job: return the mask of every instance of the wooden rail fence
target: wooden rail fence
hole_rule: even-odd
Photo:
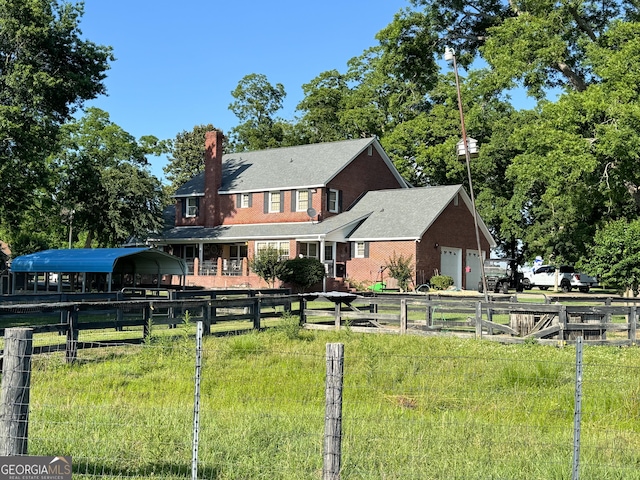
[[[187,311],[190,321],[202,321],[205,334],[211,334],[211,325],[222,322],[251,321],[249,329],[261,329],[263,320],[280,316],[285,312],[291,312],[292,301],[297,301],[297,296],[284,295],[268,296],[257,295],[249,298],[222,298],[208,299],[196,298],[176,300],[139,300],[96,302],[67,302],[24,304],[0,304],[0,335],[4,336],[5,328],[27,324],[34,334],[53,332],[66,336],[66,342],[43,346],[39,345],[34,347],[33,354],[65,350],[67,361],[71,362],[77,358],[77,349],[94,347],[96,342],[80,342],[80,331],[113,329],[120,332],[127,327],[142,327],[142,335],[136,338],[114,340],[110,343],[141,343],[149,336],[151,325],[168,325],[170,329],[183,321]],[[47,323],[48,318],[59,320],[55,323]],[[101,344],[109,343],[101,340]]]
[[[493,299],[487,303],[476,298],[396,295],[389,297],[334,296],[330,294],[298,295],[259,295],[243,298],[226,298],[217,291],[203,297],[194,292],[180,299],[169,300],[154,298],[111,301],[86,301],[38,303],[0,303],[0,336],[7,327],[28,326],[36,334],[55,332],[66,337],[66,342],[34,346],[34,354],[64,350],[67,361],[72,362],[77,358],[78,349],[95,347],[98,342],[83,342],[80,331],[113,330],[119,331],[129,327],[141,327],[142,332],[135,337],[99,341],[100,346],[117,343],[142,343],[148,337],[152,325],[168,325],[170,329],[183,321],[187,311],[191,321],[203,321],[204,334],[210,334],[212,325],[224,322],[249,322],[236,328],[235,332],[264,328],[264,319],[281,317],[284,312],[300,315],[300,322],[306,329],[329,329],[350,328],[357,332],[426,335],[456,335],[468,338],[480,338],[507,343],[518,343],[528,341],[550,344],[574,342],[580,335],[587,343],[609,345],[636,345],[638,305],[628,299],[597,299],[594,305],[573,305],[569,303],[523,303],[512,297]]]
[[[638,310],[640,305],[629,299],[620,300],[611,298],[595,299],[603,305],[577,305],[554,303],[521,303],[514,297],[505,297],[499,301],[486,302],[476,299],[453,297],[420,298],[395,297],[363,297],[344,302],[320,296],[319,300],[336,302],[333,307],[312,308],[314,300],[302,298],[301,317],[308,329],[329,329],[350,328],[354,331],[363,332],[427,335],[442,333],[492,340],[507,343],[520,343],[533,340],[542,343],[574,342],[579,335],[589,344],[618,345],[636,345]]]

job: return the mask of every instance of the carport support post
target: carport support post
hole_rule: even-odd
[[[338,299],[335,303],[334,312],[334,321],[335,329],[338,330],[340,329],[341,321],[341,303]]]
[[[31,364],[33,331],[27,328],[10,328],[5,330],[2,376],[0,399],[0,456],[8,456],[27,455],[29,404]]]

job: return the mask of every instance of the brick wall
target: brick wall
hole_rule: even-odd
[[[200,208],[201,212],[199,216],[204,216],[204,226],[209,227],[213,227],[222,223],[220,204],[218,193],[222,183],[222,166],[223,144],[223,135],[221,131],[211,131],[205,133],[205,167],[204,171],[205,183],[204,201]]]
[[[414,263],[416,257],[415,252],[416,246],[416,242],[412,241],[392,241],[388,242],[369,242],[369,254],[368,258],[351,258],[347,263],[346,270],[347,278],[351,280],[372,284],[380,279],[380,268],[385,265],[394,254],[398,257],[401,255],[406,258],[412,256]],[[389,276],[386,271],[382,273],[386,279]]]
[[[264,213],[264,192],[256,192],[251,195],[252,202],[252,206],[248,208],[239,208],[236,195],[221,195],[221,212],[224,218],[223,223],[228,225],[237,224],[270,223],[295,222],[300,222],[309,221],[310,219],[305,211],[292,211],[292,198],[295,203],[296,194],[296,190],[285,190],[284,193],[283,207],[284,211],[275,213]],[[317,191],[311,194],[311,205],[317,212],[321,212],[322,204],[322,198],[321,189],[316,189]]]
[[[333,179],[328,184],[328,188],[342,191],[342,203],[343,211],[347,210],[363,193],[373,190],[379,190],[397,188],[402,187],[394,175],[375,148],[372,148],[371,157],[366,149]],[[323,200],[326,207],[326,191]]]
[[[362,153],[330,182],[327,189],[318,187],[311,195],[311,204],[321,218],[326,218],[334,214],[327,211],[327,197],[329,188],[342,191],[343,212],[366,191],[401,187],[399,183],[378,152],[373,147],[371,157],[366,150]],[[221,195],[221,212],[224,224],[278,223],[283,222],[302,222],[310,220],[306,212],[292,211],[292,199],[295,203],[296,190],[285,190],[283,198],[283,212],[273,213],[264,213],[264,192],[256,192],[252,194],[252,206],[248,208],[238,208],[236,195]]]
[[[396,256],[412,256],[415,267],[415,274],[414,281],[416,285],[428,282],[436,270],[440,271],[440,251],[442,247],[462,248],[463,258],[466,258],[466,249],[477,250],[473,216],[461,200],[459,205],[450,204],[424,235],[420,242],[407,241],[369,242],[369,258],[350,258],[350,251],[346,253],[350,245],[340,248],[338,254],[338,260],[346,259],[346,272],[349,279],[372,283],[380,279],[379,271],[381,266],[385,265],[395,252]],[[481,241],[482,249],[488,254],[490,247],[488,243],[481,233]],[[463,288],[474,289],[475,285],[465,286],[464,264],[462,270]],[[385,270],[384,277],[389,277]]]
[[[417,253],[418,262],[416,272],[419,276],[421,272],[427,280],[434,274],[435,269],[440,270],[440,251],[442,247],[462,248],[462,259],[466,258],[466,249],[477,251],[477,244],[473,216],[461,199],[458,206],[452,201],[425,234],[418,246]],[[489,257],[490,246],[484,235],[480,232],[481,247]],[[465,265],[463,260],[462,273],[463,289],[475,289],[474,285],[466,286],[464,270]]]

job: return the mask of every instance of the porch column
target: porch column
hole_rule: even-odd
[[[325,257],[325,242],[324,237],[320,239],[320,261],[325,269],[325,274],[326,272]],[[326,273],[323,277],[323,292],[326,292]]]
[[[242,265],[242,275],[244,276],[248,276],[250,272],[249,271],[249,265],[248,258],[244,257],[241,259]]]
[[[223,261],[222,257],[218,257],[217,260],[217,264],[216,275],[218,276],[222,276],[223,274]]]

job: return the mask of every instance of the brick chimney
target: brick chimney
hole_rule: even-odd
[[[210,131],[205,133],[205,152],[204,156],[205,164],[204,179],[205,183],[204,198],[204,227],[213,227],[221,224],[220,215],[220,201],[218,193],[221,187],[222,179],[223,132],[217,131]]]

